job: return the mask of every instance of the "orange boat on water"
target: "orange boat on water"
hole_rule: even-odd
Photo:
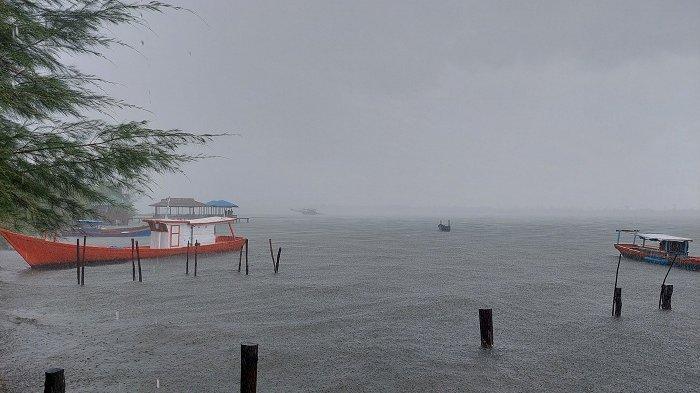
[[[141,259],[165,257],[186,253],[188,241],[191,244],[199,243],[197,250],[198,254],[237,251],[241,250],[245,243],[245,238],[235,236],[232,223],[237,218],[215,217],[198,219],[151,219],[145,220],[149,225],[151,232],[149,245],[138,247]],[[0,228],[0,233],[31,267],[53,267],[75,265],[77,257],[77,252],[75,244],[49,240],[17,233]],[[130,260],[132,258],[131,247],[114,247],[85,245],[84,258],[85,263],[94,263]],[[229,231],[226,235],[216,233],[217,224],[228,224]],[[81,244],[81,259],[83,248]]]
[[[693,239],[662,234],[648,233],[639,233],[639,230],[633,229],[617,229],[617,241],[613,246],[619,251],[622,256],[643,261],[650,263],[662,265],[671,265],[690,270],[700,270],[700,257],[689,255],[689,246]],[[630,233],[634,235],[632,243],[621,243],[621,233]],[[654,247],[650,247],[647,242],[655,242],[658,244]],[[641,244],[637,244],[638,237],[642,241]]]

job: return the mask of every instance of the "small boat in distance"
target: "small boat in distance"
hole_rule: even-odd
[[[617,229],[617,241],[614,245],[617,250],[625,257],[639,260],[654,264],[665,265],[674,264],[672,265],[691,270],[700,270],[700,257],[689,256],[689,245],[692,239],[662,234],[646,233],[639,233],[639,231],[634,229]],[[632,243],[621,243],[621,237],[622,233],[633,233],[633,239]],[[655,242],[656,246],[649,246],[646,242]],[[640,244],[636,244],[638,237],[643,242]]]
[[[438,230],[444,232],[450,232],[451,230],[451,224],[449,219],[447,225],[444,225],[441,220],[439,224],[438,225]]]
[[[305,208],[301,209],[290,209],[290,210],[301,213],[301,214],[306,215],[317,215],[321,214],[315,209]]]
[[[193,245],[198,242],[197,252],[201,254],[219,252],[240,251],[245,243],[245,238],[235,236],[232,224],[236,219],[231,217],[210,217],[197,219],[145,219],[150,229],[149,245],[139,246],[139,254],[142,259],[165,257],[188,253],[188,242]],[[32,268],[44,267],[75,266],[77,255],[77,249],[76,244],[49,240],[17,233],[0,228],[0,233]],[[86,264],[103,262],[126,261],[132,258],[131,247],[119,247],[88,245],[84,247],[84,260]],[[228,230],[226,234],[220,234],[216,232],[217,225],[227,224]],[[83,253],[82,244],[79,251]]]

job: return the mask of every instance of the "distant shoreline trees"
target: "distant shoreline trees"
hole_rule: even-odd
[[[94,206],[122,204],[112,196],[130,192],[146,192],[151,174],[178,171],[179,165],[203,156],[181,153],[181,148],[190,144],[206,144],[215,134],[196,134],[174,129],[164,130],[150,127],[146,121],[115,122],[106,120],[112,111],[135,107],[101,93],[100,86],[106,82],[95,75],[89,75],[62,61],[67,55],[103,56],[102,51],[114,45],[127,45],[108,34],[108,25],[143,24],[143,12],[178,8],[157,1],[129,2],[114,0],[5,0],[0,2],[0,227],[50,233],[69,225],[78,219],[97,216]]]

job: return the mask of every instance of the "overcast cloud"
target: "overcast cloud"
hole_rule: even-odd
[[[252,212],[283,211],[295,207],[358,207],[407,206],[428,211],[442,207],[545,208],[700,208],[700,1],[563,2],[369,1],[179,1],[197,13],[175,12],[149,16],[150,29],[121,28],[113,30],[142,53],[120,48],[107,53],[111,62],[95,59],[78,59],[79,66],[119,84],[108,89],[113,95],[149,109],[153,113],[130,113],[131,118],[150,118],[157,126],[242,134],[216,140],[206,152],[223,157],[186,165],[185,174],[156,177],[154,197],[191,196],[201,200],[230,199]]]

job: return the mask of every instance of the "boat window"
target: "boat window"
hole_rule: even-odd
[[[148,220],[149,227],[151,231],[156,232],[168,232],[167,227],[164,223],[149,221]]]

